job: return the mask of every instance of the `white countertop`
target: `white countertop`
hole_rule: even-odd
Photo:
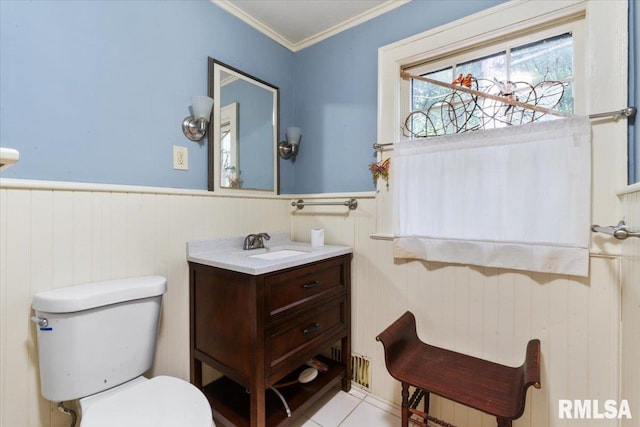
[[[312,248],[309,242],[292,242],[288,233],[271,234],[271,239],[264,241],[265,249],[242,250],[244,237],[238,237],[187,242],[187,260],[192,262],[253,275],[258,275],[319,261],[341,255],[352,253],[352,248],[345,246],[326,245],[321,247]],[[301,251],[305,253],[275,259],[261,259],[253,256],[283,250]]]

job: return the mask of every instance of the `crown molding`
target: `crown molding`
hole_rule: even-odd
[[[389,0],[384,3],[370,10],[355,16],[313,36],[312,36],[293,45],[295,46],[294,52],[303,49],[353,27],[384,14],[401,6],[410,2],[412,0]]]
[[[412,0],[389,0],[375,8],[355,16],[317,34],[295,43],[287,39],[271,28],[245,12],[236,6],[229,0],[209,0],[214,4],[236,17],[255,29],[283,46],[293,52],[296,52],[328,38],[341,32],[354,27],[403,5],[410,2]]]
[[[275,31],[261,22],[257,20],[236,6],[229,0],[209,0],[214,4],[247,24],[283,46],[292,51],[295,51],[295,45]]]

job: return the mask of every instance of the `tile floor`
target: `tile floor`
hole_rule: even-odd
[[[350,392],[346,393],[338,389],[328,393],[293,424],[293,427],[396,427],[400,425],[400,409],[388,403],[378,400],[373,397],[362,392],[353,386]]]

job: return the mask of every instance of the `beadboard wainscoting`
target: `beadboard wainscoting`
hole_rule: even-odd
[[[374,337],[406,310],[416,313],[419,336],[433,344],[514,366],[522,363],[526,342],[531,338],[542,339],[542,390],[529,389],[525,415],[513,424],[518,427],[595,426],[618,426],[618,420],[567,420],[558,418],[558,399],[628,399],[633,409],[638,403],[638,369],[635,362],[640,351],[639,341],[622,343],[623,351],[620,358],[621,286],[633,285],[630,275],[639,273],[637,242],[628,239],[624,244],[634,245],[635,257],[592,254],[588,279],[416,261],[393,261],[392,241],[371,237],[377,228],[375,194],[359,194],[357,210],[334,206],[308,206],[301,210],[290,207],[290,199],[234,198],[187,190],[147,191],[132,187],[35,185],[8,186],[5,180],[0,188],[0,345],[0,426],[67,427],[70,420],[40,396],[35,330],[30,321],[32,294],[41,290],[104,279],[159,273],[168,277],[169,290],[164,300],[159,342],[153,373],[188,378],[188,277],[184,243],[196,239],[241,235],[258,231],[291,231],[293,240],[309,241],[311,228],[325,228],[325,243],[350,245],[355,249],[352,265],[352,312],[353,352],[371,360],[371,393],[382,399],[399,404],[400,386],[385,370],[382,345]],[[434,414],[461,426],[495,426],[494,418],[434,397],[431,402]],[[632,212],[640,212],[640,194],[622,195],[630,225]],[[620,383],[620,359],[625,373]],[[638,334],[630,327],[627,333]]]
[[[168,277],[168,290],[163,301],[159,338],[153,375],[166,374],[189,380],[189,332],[188,267],[186,260],[186,242],[190,240],[242,235],[258,232],[288,232],[290,228],[290,208],[288,199],[276,198],[223,197],[202,191],[142,188],[119,186],[22,182],[17,186],[4,179],[0,191],[0,290],[1,327],[0,362],[0,427],[67,427],[71,420],[40,396],[37,349],[35,328],[30,320],[32,295],[39,291],[100,280],[156,274]]]
[[[619,399],[620,256],[594,255],[590,256],[590,278],[575,279],[565,276],[488,268],[481,268],[420,261],[393,261],[392,241],[373,236],[376,230],[376,199],[358,198],[358,209],[347,213],[342,208],[310,207],[293,214],[292,237],[296,240],[308,240],[310,228],[325,228],[325,243],[351,245],[354,249],[352,268],[352,351],[371,359],[371,393],[383,399],[400,405],[400,385],[386,371],[382,345],[374,340],[376,335],[408,309],[416,315],[419,337],[433,344],[508,365],[518,366],[523,362],[527,341],[532,338],[541,339],[542,365],[542,389],[529,388],[525,415],[513,424],[518,427],[595,426],[617,426],[619,420],[561,420],[558,415],[558,399]],[[435,415],[459,426],[495,427],[495,418],[434,397],[431,406]]]
[[[640,287],[640,238],[628,238],[622,244],[622,328],[621,339],[622,343],[621,360],[622,371],[621,380],[621,398],[628,400],[634,418],[624,420],[622,424],[625,427],[634,427],[638,425],[638,418],[640,418]],[[640,230],[640,184],[635,184],[631,190],[621,195],[623,215],[626,223],[633,231]]]

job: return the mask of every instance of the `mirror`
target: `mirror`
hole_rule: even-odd
[[[214,99],[213,116],[209,126],[208,167],[208,186],[210,191],[225,190],[249,190],[279,194],[277,144],[279,132],[279,91],[277,87],[209,57],[209,96]]]

